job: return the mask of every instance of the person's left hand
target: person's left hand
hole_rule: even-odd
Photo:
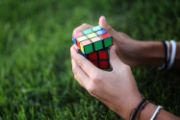
[[[130,37],[126,34],[125,33],[116,31],[106,20],[104,16],[101,16],[99,19],[99,26],[100,26],[105,29],[112,35],[113,39],[113,43],[116,49],[116,51],[120,59],[125,63],[131,66],[131,67],[135,67],[139,65],[143,64],[143,55],[141,51],[143,51],[143,49],[142,42],[135,40],[134,39]],[[93,27],[92,25],[84,23],[84,24],[81,25],[77,27],[73,30],[73,36],[74,36],[80,32],[81,32],[86,29]]]

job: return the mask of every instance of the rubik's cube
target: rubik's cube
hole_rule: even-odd
[[[95,26],[95,27],[90,28],[80,32],[73,36],[73,40],[74,44],[76,44],[83,56],[84,56],[88,59],[96,66],[102,69],[108,69],[110,68],[109,55],[109,47],[112,46],[113,42],[112,36],[103,28],[99,26]]]

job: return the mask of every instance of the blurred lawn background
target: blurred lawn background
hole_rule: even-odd
[[[5,120],[45,120],[49,119],[64,120],[117,120],[121,118],[92,97],[87,94],[72,77],[69,49],[72,43],[71,41],[72,31],[75,27],[83,23],[87,23],[97,25],[99,16],[101,15],[105,15],[114,28],[128,34],[135,39],[144,40],[151,40],[180,39],[180,1],[178,0],[135,0],[76,0],[74,1],[70,0],[0,0],[0,119]],[[133,71],[141,91],[145,97],[158,104],[162,105],[168,110],[177,115],[180,115],[180,80],[179,71],[166,71],[168,72],[159,71],[149,68],[138,68]]]

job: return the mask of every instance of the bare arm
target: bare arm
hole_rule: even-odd
[[[116,46],[116,51],[118,55],[123,62],[131,66],[131,67],[142,66],[149,66],[158,67],[165,63],[165,53],[162,42],[158,41],[144,41],[136,40],[130,37],[126,34],[121,32],[118,32],[109,25],[106,20],[102,20],[98,22],[100,23],[99,24],[109,31],[113,37],[114,41],[114,45]],[[177,49],[175,61],[174,68],[180,68],[180,43],[177,43]]]
[[[162,46],[161,42],[141,42],[134,40],[123,33],[115,31],[112,27],[105,22],[104,18],[100,17],[99,24],[110,32],[114,39],[114,45],[110,51],[110,60],[113,70],[110,72],[104,71],[97,68],[91,63],[86,59],[80,55],[78,53],[74,46],[71,47],[72,67],[75,79],[79,82],[79,84],[87,90],[90,94],[98,99],[108,107],[125,119],[128,119],[132,110],[137,107],[138,104],[142,99],[141,95],[137,87],[136,82],[133,76],[130,66],[147,65],[159,66],[163,64],[164,58],[163,46]],[[140,120],[149,120],[156,108],[156,106],[150,103],[145,108],[141,113]],[[172,114],[164,110],[162,110],[158,116],[156,120],[179,120],[179,118]],[[74,33],[78,32],[91,26],[92,25],[84,24],[74,30]],[[180,47],[179,43],[178,46],[175,66],[178,62],[178,68],[180,63]]]
[[[118,57],[115,52],[115,48],[111,48],[110,58],[112,67],[113,67],[113,71],[109,72],[102,70],[101,70],[97,68],[86,59],[78,53],[74,46],[71,47],[72,67],[75,78],[90,94],[98,99],[107,106],[123,118],[128,120],[130,116],[130,114],[138,105],[142,99],[141,95],[138,89],[134,78],[131,71],[130,67],[125,64],[120,60],[119,61]],[[140,120],[149,120],[153,114],[156,108],[156,106],[151,103],[149,103],[141,113]],[[157,120],[179,120],[180,118],[176,117],[176,116],[164,110],[162,110],[159,115],[158,114]]]
[[[147,42],[138,42],[140,57],[139,61],[139,65],[144,65],[153,66],[157,67],[162,65],[163,64],[164,64],[165,55],[163,46],[161,42],[149,41]],[[173,67],[176,68],[180,68],[180,43],[177,43],[176,56],[175,62]]]
[[[149,120],[154,112],[156,108],[156,106],[151,103],[149,104],[148,104],[142,112],[140,118],[140,120]],[[163,109],[162,109],[158,115],[157,118],[157,120],[180,120],[180,118],[179,118],[168,112]]]

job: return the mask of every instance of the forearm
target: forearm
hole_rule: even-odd
[[[180,43],[177,43],[176,58],[175,63],[175,65],[173,66],[180,68]]]
[[[139,42],[140,49],[139,53],[140,51],[140,63],[138,64],[143,65],[152,66],[156,67],[160,66],[165,63],[165,54],[163,45],[160,41],[158,42],[150,41],[146,42],[142,41],[144,42]],[[173,67],[178,68],[180,68],[180,43],[177,43],[176,56],[175,62]]]
[[[157,107],[158,106],[156,106],[151,103],[149,103],[144,109],[141,114],[140,116],[140,120],[150,120],[150,119],[152,116],[154,112]],[[163,109],[162,109],[158,115],[157,118],[157,120],[180,120],[180,118],[179,118],[168,112]]]

